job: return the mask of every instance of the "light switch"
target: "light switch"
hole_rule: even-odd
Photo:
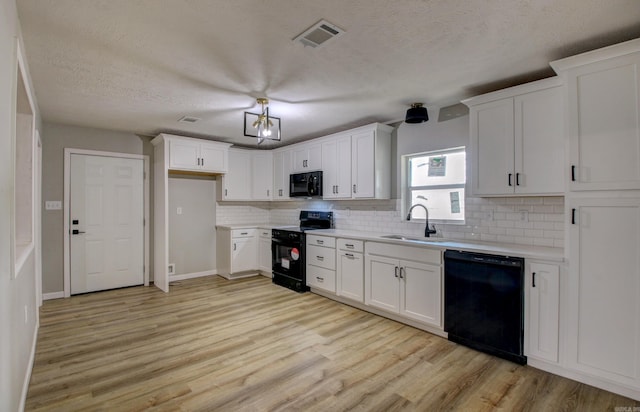
[[[45,210],[61,210],[62,208],[62,201],[45,201]]]
[[[177,215],[181,215],[182,213],[182,207],[177,207]]]

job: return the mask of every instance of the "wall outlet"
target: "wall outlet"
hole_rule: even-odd
[[[183,210],[182,207],[177,207],[177,212],[176,210],[177,215],[182,215]]]
[[[490,211],[484,211],[483,213],[483,217],[481,217],[485,220],[493,221],[494,219],[494,214],[493,210],[488,210]]]
[[[528,211],[520,211],[520,221],[524,222],[528,222],[529,220],[528,215]]]
[[[45,201],[45,210],[61,210],[62,208],[62,201]]]
[[[175,273],[175,263],[170,263],[168,266],[168,275],[174,275]]]

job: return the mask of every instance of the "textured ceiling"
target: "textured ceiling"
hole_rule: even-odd
[[[282,118],[283,144],[375,121],[387,122],[400,120],[412,101],[426,102],[433,122],[438,118],[435,109],[481,93],[553,75],[548,62],[640,36],[640,0],[186,0],[17,0],[28,62],[39,107],[45,121],[155,135],[165,131],[244,144],[254,142],[243,136],[243,111],[257,111],[255,97],[270,97],[270,113]],[[345,30],[343,35],[314,50],[291,40],[322,18]],[[185,114],[203,119],[194,125],[176,122]]]

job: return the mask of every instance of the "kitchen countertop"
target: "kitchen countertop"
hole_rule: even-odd
[[[509,256],[560,262],[564,261],[564,250],[560,248],[512,244],[494,242],[436,238],[423,238],[420,242],[385,238],[381,237],[390,233],[381,233],[334,229],[318,229],[306,234],[348,238],[407,246],[437,248],[443,250],[449,249]],[[257,229],[271,229],[284,226],[280,224],[273,224],[255,223],[253,224],[226,224],[216,225],[216,228],[227,230],[259,228]],[[407,236],[417,238],[417,236]]]
[[[322,230],[316,230],[308,234],[356,239],[417,247],[421,247],[438,248],[444,250],[449,249],[473,252],[495,254],[509,256],[560,262],[564,261],[564,250],[560,248],[499,243],[495,242],[458,240],[454,239],[432,238],[425,238],[419,242],[384,238],[380,237],[390,233],[384,233],[364,232],[333,229],[324,229]]]

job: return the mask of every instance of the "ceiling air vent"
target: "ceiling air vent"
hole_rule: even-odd
[[[305,46],[309,46],[315,48],[322,45],[333,38],[341,35],[344,31],[338,27],[324,20],[322,20],[317,23],[293,39],[293,41],[299,41]]]
[[[196,117],[188,116],[184,116],[177,121],[179,122],[186,123],[190,123],[192,124],[197,122],[202,119]]]

